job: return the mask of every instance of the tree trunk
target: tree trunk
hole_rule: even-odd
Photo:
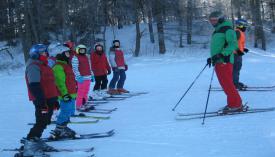
[[[158,17],[157,20],[157,28],[158,32],[159,48],[159,53],[161,54],[165,54],[166,51],[165,44],[164,29],[162,17]]]
[[[28,60],[29,56],[29,50],[33,42],[32,36],[31,23],[29,13],[29,1],[27,0],[25,0],[24,3],[23,11],[22,12],[18,12],[17,15],[19,17],[22,15],[20,14],[24,14],[24,20],[20,20],[21,22],[19,28],[19,32],[22,44],[24,55],[25,63]],[[18,8],[19,6],[19,4],[15,4],[17,5]],[[24,29],[23,30],[23,25],[25,25]]]
[[[187,7],[187,19],[186,17],[187,22],[186,20],[187,26],[187,44],[190,45],[192,44],[192,25],[193,13],[193,9],[192,0],[188,0]]]
[[[271,32],[274,33],[275,33],[275,0],[272,0],[270,3],[271,11],[270,15],[271,13],[272,23],[272,28]]]
[[[134,56],[137,57],[139,56],[140,50],[140,45],[141,35],[139,21],[137,16],[136,25],[136,43]]]
[[[231,0],[231,6],[230,4],[231,12],[231,21],[232,19],[233,29],[235,26],[234,13],[234,0]]]
[[[63,41],[64,41],[68,40],[66,32],[67,28],[66,30],[66,21],[67,19],[66,18],[68,17],[67,12],[66,1],[62,0],[61,1],[61,9],[62,7],[61,11],[62,10],[61,14],[62,12],[62,37]]]
[[[34,19],[33,10],[33,2],[32,5],[30,1],[32,0],[25,0],[26,4],[26,8],[24,9],[26,9],[25,16],[28,16],[25,18],[29,18],[27,19],[28,21],[28,26],[26,23],[26,27],[29,27],[30,33],[31,31],[31,37],[32,35],[34,36],[34,40],[30,41],[33,42],[34,42],[38,43],[39,41],[39,37],[38,32],[36,26],[37,26],[34,20],[36,19]]]
[[[184,47],[183,42],[183,21],[182,16],[180,16],[179,23],[179,29],[180,33],[179,40],[179,47],[182,48]]]
[[[241,11],[242,2],[239,0],[231,0],[231,7],[232,15],[233,13],[232,19],[235,19],[233,18],[235,13],[236,13],[238,19],[241,19],[242,14]],[[234,7],[236,10],[237,11],[234,11]]]
[[[250,2],[253,20],[255,26],[254,43],[254,47],[257,48],[258,46],[258,44],[261,40],[261,48],[264,50],[266,50],[266,41],[264,32],[263,27],[262,18],[260,9],[261,5],[260,4],[260,0],[250,0]]]
[[[138,57],[140,52],[140,48],[141,42],[140,43],[141,38],[140,25],[139,26],[140,22],[140,18],[141,18],[139,14],[139,11],[142,10],[142,4],[140,0],[135,0],[135,17],[136,33],[136,40],[135,49],[134,56],[137,57]]]
[[[161,0],[155,0],[154,3],[154,14],[156,18],[157,24],[158,39],[159,43],[159,53],[161,54],[165,54],[166,50],[165,45],[164,28],[163,23],[163,7],[161,3]]]
[[[151,7],[148,11],[148,26],[150,35],[150,39],[151,43],[155,43],[154,35],[153,28],[152,13]]]

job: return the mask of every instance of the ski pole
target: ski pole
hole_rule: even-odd
[[[206,113],[207,111],[209,99],[211,90],[212,84],[214,73],[214,67],[213,70],[210,83],[208,91],[208,94],[205,108],[203,119],[202,125],[204,125]]]
[[[175,110],[185,96],[194,84],[196,81],[200,76],[205,69],[208,65],[209,64],[206,64],[203,69],[202,69],[198,75],[195,79],[190,85],[183,95],[179,100],[172,110],[172,111],[176,111]]]

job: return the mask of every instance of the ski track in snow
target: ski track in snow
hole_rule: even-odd
[[[155,57],[144,57],[131,59],[127,73],[126,88],[133,91],[146,91],[151,92],[148,94],[129,98],[122,101],[116,101],[106,104],[102,104],[102,108],[112,108],[117,106],[118,110],[112,113],[110,120],[103,120],[96,124],[80,125],[70,125],[71,128],[80,133],[88,133],[105,131],[111,129],[115,129],[116,133],[113,137],[101,139],[82,140],[61,142],[53,142],[49,144],[58,148],[86,148],[92,146],[96,147],[94,152],[97,157],[150,157],[153,155],[157,157],[258,157],[275,157],[275,112],[211,118],[206,119],[205,125],[201,125],[202,120],[176,121],[175,118],[177,112],[187,113],[194,112],[203,112],[204,110],[211,73],[211,69],[206,69],[190,91],[183,100],[175,112],[172,112],[171,109],[191,83],[205,64],[206,57],[189,57],[177,55],[166,55]],[[27,93],[23,71],[9,76],[5,75],[0,78],[1,97],[0,114],[0,149],[20,147],[19,140],[28,133],[30,126],[25,124],[34,121],[33,108],[32,104],[27,100]],[[243,68],[241,74],[241,81],[252,86],[262,86],[275,85],[275,61],[272,54],[270,57],[255,55],[254,53],[245,55],[243,59]],[[241,95],[244,102],[248,102],[251,107],[275,107],[275,102],[274,91],[269,92],[242,92]],[[226,101],[224,93],[220,92],[211,92],[208,111],[214,111],[224,106]],[[72,153],[51,153],[51,157],[84,157],[92,153],[74,152]],[[9,157],[13,156],[14,152],[0,152],[0,157]],[[54,124],[48,127],[43,136],[48,136],[50,130],[54,128]],[[213,82],[214,88],[219,86],[215,75]]]

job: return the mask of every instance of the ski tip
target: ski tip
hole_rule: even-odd
[[[112,134],[112,135],[115,133],[115,129],[113,129],[107,132],[108,134]]]

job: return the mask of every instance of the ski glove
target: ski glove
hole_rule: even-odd
[[[62,96],[62,100],[65,102],[67,102],[71,100],[73,98],[68,94],[64,94],[66,95]]]
[[[129,70],[128,69],[128,65],[125,65],[125,71]]]
[[[91,82],[95,82],[95,78],[93,74],[91,77]]]
[[[112,68],[113,72],[118,72],[120,70],[116,67],[114,67]]]
[[[111,70],[109,68],[107,71],[107,75],[110,75],[111,74]]]
[[[237,55],[242,56],[244,55],[244,51],[243,53],[242,51],[238,49],[237,51]]]
[[[245,48],[244,47],[244,52],[247,53],[249,52],[249,49]]]
[[[76,79],[77,82],[79,83],[83,83],[83,81],[84,81],[82,76],[78,76]]]
[[[217,54],[212,57],[213,65],[214,66],[217,62],[218,60],[223,59],[224,64],[225,63],[229,63],[230,61],[230,54],[229,56],[225,56],[219,53],[220,54]]]
[[[207,58],[207,64],[209,67],[210,69],[212,61],[211,58]]]

